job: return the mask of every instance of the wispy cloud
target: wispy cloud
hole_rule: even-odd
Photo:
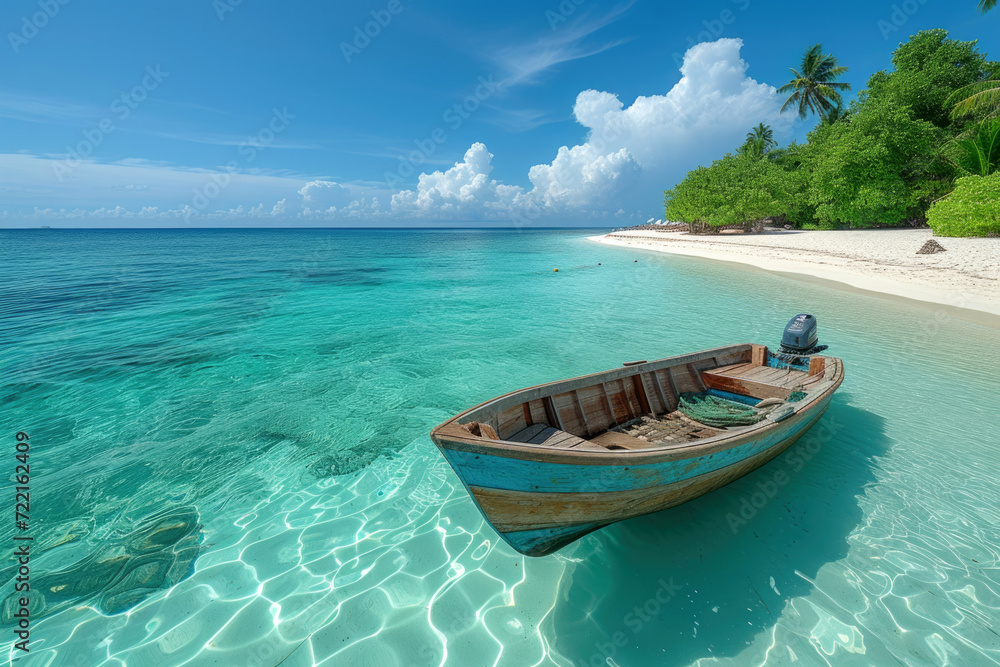
[[[64,123],[70,121],[90,120],[101,115],[101,110],[93,107],[53,98],[47,98],[6,92],[0,95],[0,118],[4,118],[39,123]]]
[[[572,116],[568,114],[554,115],[548,111],[531,108],[514,109],[502,108],[497,105],[485,105],[497,113],[489,117],[484,117],[483,121],[515,133],[528,131],[544,125],[570,120]]]
[[[177,101],[166,99],[162,99],[158,101],[161,104],[200,111],[208,112],[213,114],[229,116],[236,116],[237,114],[231,111],[216,108],[194,103]]]
[[[634,5],[636,0],[630,0],[608,13],[597,17],[585,15],[558,27],[552,32],[533,41],[500,49],[494,58],[496,65],[505,71],[504,86],[537,83],[542,73],[559,64],[593,56],[625,43],[629,39],[621,39],[596,43],[585,43],[586,38],[617,20]]]
[[[404,146],[397,148],[388,145],[384,150],[362,150],[346,151],[351,154],[368,157],[382,158],[391,160],[406,159],[407,154],[414,150],[413,146]],[[420,164],[437,165],[450,165],[455,162],[455,158],[450,158],[427,156],[422,156]]]
[[[118,112],[109,106],[103,109],[54,97],[44,97],[5,92],[0,94],[0,118],[10,119],[37,123],[56,124],[85,127],[101,118],[113,118]],[[163,138],[168,140],[219,146],[240,146],[246,144],[251,136],[180,129],[169,131],[144,127],[142,122],[137,127],[116,126],[116,130],[133,134]],[[268,144],[268,148],[282,149],[311,150],[321,148],[318,144],[276,139]],[[166,104],[222,114],[231,115],[227,112],[198,105],[179,102],[170,102]],[[165,123],[161,120],[156,120],[156,125],[162,127]],[[153,124],[148,119],[146,125]]]
[[[123,128],[123,131],[132,133],[158,137],[178,141],[219,146],[240,146],[255,138],[249,135],[238,135],[189,131],[169,132],[141,129],[131,129]],[[286,149],[310,150],[321,148],[316,144],[286,141],[276,139],[267,144],[267,148]]]

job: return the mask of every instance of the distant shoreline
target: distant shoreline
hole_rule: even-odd
[[[681,232],[632,231],[626,230],[588,238],[592,241],[604,244],[750,265],[767,271],[832,282],[855,289],[937,305],[965,319],[1000,329],[1000,238],[936,238],[948,251],[927,255],[917,254],[917,250],[933,236],[930,230],[873,229],[844,231],[793,231],[746,235],[692,236]]]

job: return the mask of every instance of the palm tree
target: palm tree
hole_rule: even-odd
[[[764,153],[778,146],[774,139],[773,131],[770,125],[766,125],[761,122],[747,134],[747,139],[752,140],[757,144],[763,147]]]
[[[980,13],[984,14],[995,7],[997,0],[981,0],[978,7]]]
[[[761,122],[746,135],[746,139],[740,150],[741,153],[762,157],[769,151],[778,146],[773,136],[773,131],[771,127]]]
[[[822,45],[818,44],[807,49],[802,58],[801,72],[792,68],[793,80],[778,89],[778,93],[791,93],[781,109],[782,112],[794,105],[798,105],[798,111],[801,118],[806,119],[808,112],[819,114],[826,112],[843,103],[839,90],[850,90],[850,84],[836,81],[837,78],[848,71],[847,67],[838,65],[836,57],[822,52]]]
[[[995,111],[1000,109],[1000,80],[992,79],[990,80],[982,81],[965,86],[957,90],[948,97],[945,102],[946,105],[954,105],[951,115],[954,119],[978,111]]]
[[[983,123],[975,129],[971,136],[959,139],[955,142],[959,150],[959,154],[956,163],[965,172],[980,176],[988,176],[1000,169],[1000,118],[994,118]]]

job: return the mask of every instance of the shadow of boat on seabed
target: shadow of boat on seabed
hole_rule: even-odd
[[[168,588],[189,576],[201,548],[201,527],[197,510],[192,507],[176,507],[145,517],[132,532],[103,544],[68,568],[56,571],[45,571],[32,566],[29,610],[33,621],[58,612],[72,605],[88,604],[105,614],[121,613],[133,607],[157,591]],[[17,563],[14,558],[15,564],[0,571],[0,578],[4,583],[0,589],[3,598],[0,623],[5,626],[18,623],[13,614],[19,609],[18,599],[26,594],[15,590]]]
[[[887,451],[883,418],[847,404],[850,395],[841,392],[823,417],[799,442],[769,464],[727,486],[677,508],[614,525],[583,539],[561,584],[560,599],[542,632],[553,640],[553,650],[574,665],[608,664],[608,656],[621,665],[644,664],[655,657],[657,664],[689,665],[701,658],[722,658],[743,652],[758,634],[777,623],[787,600],[809,593],[813,581],[822,565],[844,558],[848,551],[847,538],[863,518],[857,497],[875,478],[872,458]]]

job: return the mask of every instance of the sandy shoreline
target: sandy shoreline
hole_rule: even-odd
[[[858,289],[986,314],[967,318],[994,326],[1000,326],[1000,238],[937,238],[947,251],[929,255],[917,255],[917,250],[933,236],[930,230],[878,230],[769,232],[759,235],[728,235],[697,237],[675,232],[623,231],[589,238],[598,243],[746,264],[770,271],[802,275],[832,281]]]

